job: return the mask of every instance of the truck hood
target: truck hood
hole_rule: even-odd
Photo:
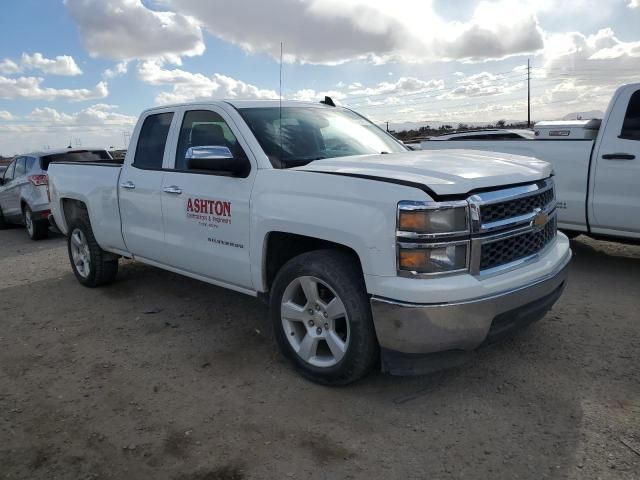
[[[439,195],[462,195],[474,190],[536,181],[551,176],[552,168],[549,163],[530,157],[502,153],[460,149],[424,151],[390,154],[352,156],[318,160],[302,167],[296,167],[295,170],[355,176],[371,177],[400,182],[408,182],[422,185]]]

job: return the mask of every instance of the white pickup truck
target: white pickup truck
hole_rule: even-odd
[[[497,152],[495,158],[505,158],[505,154],[526,155],[550,162],[554,168],[557,190],[559,227],[572,236],[583,232],[593,237],[636,241],[640,240],[640,84],[629,84],[618,88],[610,102],[602,121],[542,122],[536,124],[534,140],[495,141],[489,140],[424,141],[421,145],[422,150],[467,149]]]
[[[388,134],[354,112],[325,103],[220,101],[150,109],[141,115],[123,165],[55,163],[48,169],[52,212],[59,229],[67,235],[72,269],[81,284],[92,287],[114,281],[121,256],[268,300],[276,339],[285,356],[307,378],[327,384],[343,384],[359,379],[376,365],[395,374],[419,373],[431,367],[439,351],[444,359],[486,344],[519,327],[542,318],[563,292],[571,253],[567,236],[557,234],[553,177],[549,163],[524,158],[494,159],[495,155],[411,152]]]

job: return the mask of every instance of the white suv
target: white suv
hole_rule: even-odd
[[[25,224],[29,237],[33,240],[39,240],[47,237],[49,224],[48,218],[50,214],[47,171],[49,164],[53,161],[102,161],[111,159],[109,153],[102,149],[65,149],[31,153],[15,157],[0,178],[0,229],[8,223]]]

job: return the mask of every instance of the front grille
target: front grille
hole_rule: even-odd
[[[484,224],[528,214],[532,212],[537,208],[543,209],[553,201],[554,197],[553,188],[543,191],[543,192],[522,198],[498,203],[493,203],[488,205],[482,206],[480,211],[482,224]]]
[[[480,269],[481,271],[505,265],[537,253],[544,248],[555,238],[557,226],[555,216],[553,216],[542,230],[535,232],[529,232],[489,243],[483,244],[481,248]]]

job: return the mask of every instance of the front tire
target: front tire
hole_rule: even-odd
[[[77,219],[70,225],[69,234],[67,240],[69,257],[73,271],[78,281],[86,287],[93,288],[111,283],[115,280],[118,270],[118,258],[113,259],[111,254],[102,250],[96,241],[89,220],[85,216]]]
[[[373,368],[379,357],[379,349],[372,318],[370,304],[359,265],[352,255],[336,250],[322,250],[302,254],[292,259],[281,268],[274,281],[270,301],[270,315],[273,323],[275,338],[283,354],[303,376],[317,383],[328,385],[345,385],[361,379]]]
[[[33,219],[33,213],[29,206],[25,205],[23,209],[23,214],[25,226],[29,237],[32,240],[39,240],[46,239],[49,233],[48,229],[49,225],[47,221]]]

